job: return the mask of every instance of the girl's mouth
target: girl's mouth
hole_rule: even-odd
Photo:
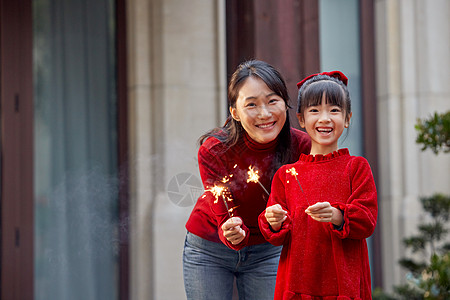
[[[331,128],[316,128],[316,129],[319,133],[328,134],[326,133],[330,133],[334,130]]]

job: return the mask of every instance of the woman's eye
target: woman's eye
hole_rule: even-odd
[[[271,99],[270,98],[269,103],[276,103],[280,101],[279,99]]]
[[[248,103],[244,106],[248,108],[256,107],[256,104],[254,103]]]

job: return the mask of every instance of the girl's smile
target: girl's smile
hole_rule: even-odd
[[[267,85],[260,79],[256,77],[249,77],[245,82],[239,91],[235,107],[230,107],[230,112],[233,118],[241,123],[242,126],[251,138],[255,141],[263,144],[268,143],[276,139],[283,127],[286,121],[286,114],[287,107],[284,100],[273,91],[269,89]]]
[[[345,110],[339,106],[327,103],[326,95],[322,95],[322,101],[320,105],[311,106],[307,107],[303,115],[297,114],[301,127],[306,129],[307,133],[310,135],[312,144],[311,151],[312,155],[321,154],[325,155],[332,152],[338,150],[338,140],[349,123],[351,116],[351,112],[348,118],[346,118]]]

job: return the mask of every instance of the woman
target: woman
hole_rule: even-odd
[[[183,257],[183,270],[187,299],[232,299],[233,283],[235,278],[240,299],[273,299],[277,267],[281,249],[266,242],[258,227],[258,215],[265,209],[272,177],[280,166],[296,161],[302,153],[308,154],[310,150],[310,140],[304,132],[290,127],[288,108],[289,99],[285,83],[278,71],[265,62],[253,60],[242,63],[232,75],[228,90],[228,96],[230,115],[223,127],[214,129],[201,137],[198,158],[200,174],[206,191],[198,200],[186,225],[187,233]],[[249,175],[257,176],[249,179]]]

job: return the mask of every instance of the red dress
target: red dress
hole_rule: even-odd
[[[258,170],[259,180],[266,190],[270,191],[271,179],[276,170],[272,170],[274,157],[277,153],[277,139],[267,144],[261,144],[254,141],[245,133],[243,137],[234,147],[228,148],[216,138],[208,138],[199,149],[198,156],[199,169],[203,184],[206,192],[199,198],[187,222],[186,227],[188,231],[206,240],[223,243],[232,249],[239,250],[246,246],[264,243],[266,242],[259,229],[258,222],[258,216],[266,207],[268,196],[262,187],[257,183],[251,182],[247,183],[249,166],[253,166],[254,170]],[[234,245],[224,238],[221,226],[229,217],[226,207],[222,199],[216,200],[212,193],[206,191],[217,184],[227,187],[229,194],[233,200],[226,202],[229,208],[236,207],[232,215],[241,217],[244,224],[243,228],[246,232],[246,237],[239,245]],[[309,153],[311,145],[310,138],[305,132],[291,128],[291,148],[294,152],[293,158],[298,159],[301,153]],[[225,183],[221,182],[224,178],[229,180]]]
[[[367,160],[362,157],[350,156],[347,149],[342,149],[326,155],[301,155],[299,162],[281,167],[273,178],[271,194],[267,206],[279,204],[289,213],[279,232],[273,232],[262,212],[259,218],[259,224],[264,237],[274,245],[283,245],[277,275],[275,299],[325,299],[329,300],[358,299],[371,299],[371,287],[369,261],[366,240],[375,230],[377,215],[377,195],[372,173]],[[336,229],[333,224],[315,221],[304,212],[309,205],[326,201],[343,212],[344,220],[343,228]]]

